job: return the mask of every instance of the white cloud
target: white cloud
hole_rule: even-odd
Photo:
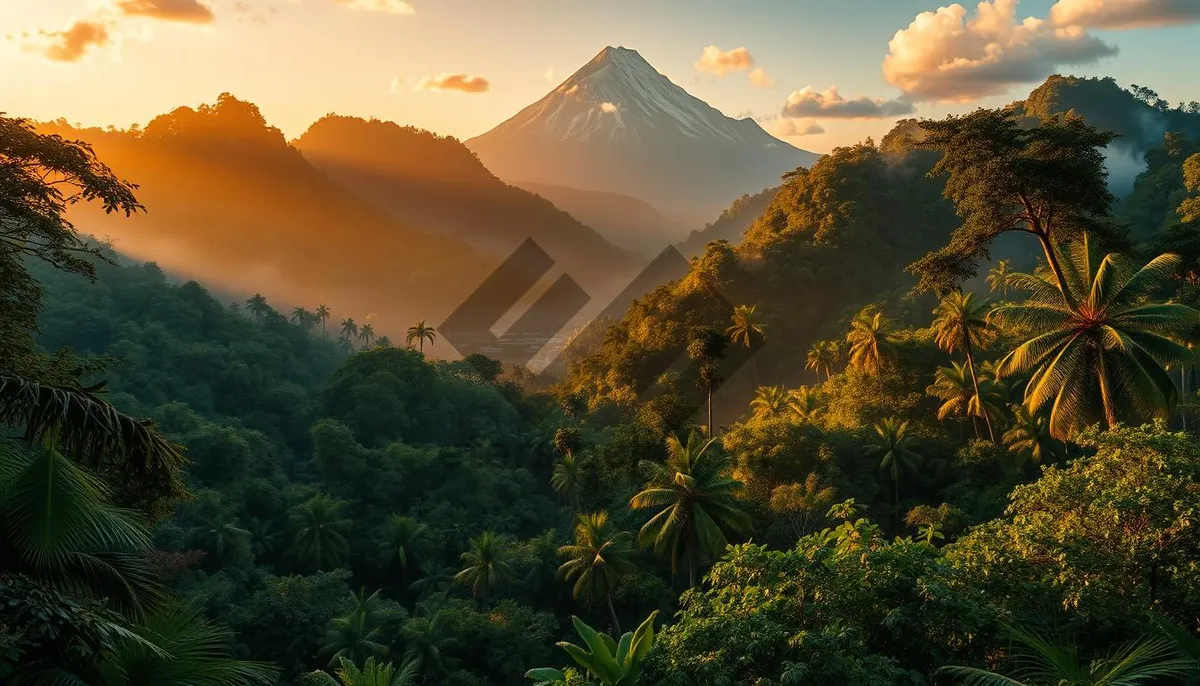
[[[414,14],[415,11],[411,4],[403,0],[332,0],[335,4],[346,7],[353,10],[370,11],[394,14]]]
[[[975,15],[970,17],[963,5],[955,4],[919,14],[907,28],[897,32],[889,44],[889,53],[882,64],[885,79],[914,100],[968,101],[1003,92],[1013,85],[1041,80],[1063,65],[1087,64],[1117,53],[1117,48],[1089,34],[1080,26],[1055,26],[1044,20],[1032,17],[1017,21],[1016,16],[1017,0],[985,0],[978,4]]]
[[[486,78],[460,73],[443,73],[436,76],[422,78],[416,86],[416,90],[457,91],[468,93],[482,93],[489,90],[490,84]]]
[[[404,84],[404,80],[398,77],[395,77],[391,79],[388,90],[388,94],[397,95],[403,92]]]
[[[718,46],[710,45],[704,48],[700,58],[694,65],[697,70],[720,77],[732,72],[746,70],[754,65],[754,59],[745,47],[740,47],[727,51],[722,51]]]
[[[792,118],[809,117],[851,119],[885,118],[906,115],[914,112],[913,104],[905,99],[885,100],[863,96],[851,99],[843,98],[834,85],[824,92],[818,92],[810,85],[789,95],[782,112],[783,116]]]
[[[615,104],[611,102],[602,102],[600,106],[601,111],[605,113],[614,113],[618,111],[619,107]]]
[[[1058,0],[1050,10],[1049,21],[1056,26],[1079,26],[1115,30],[1164,26],[1200,22],[1200,0]]]
[[[769,88],[775,86],[775,80],[767,74],[767,73],[762,67],[749,71],[748,78],[751,84],[757,87],[764,88]]]
[[[825,130],[819,123],[813,120],[799,119],[788,117],[772,117],[761,121],[765,126],[766,130],[777,137],[784,138],[792,138],[824,134]]]

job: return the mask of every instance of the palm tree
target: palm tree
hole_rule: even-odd
[[[385,335],[378,338],[376,342],[376,348],[388,348],[393,347],[390,337]]]
[[[358,334],[359,328],[356,322],[351,318],[345,318],[341,325],[341,336],[347,340],[353,340]]]
[[[1013,424],[1001,438],[1011,453],[1029,458],[1037,465],[1059,457],[1063,454],[1063,445],[1050,435],[1047,419],[1043,415],[1032,415],[1025,406],[1018,405],[1013,407],[1014,415]]]
[[[317,494],[304,503],[294,507],[289,517],[293,530],[292,556],[302,564],[319,570],[337,567],[348,553],[347,535],[352,521],[341,516],[342,502],[323,494]]]
[[[261,293],[256,293],[250,298],[246,300],[247,309],[256,323],[261,323],[266,315],[271,310],[265,297]]]
[[[1164,365],[1189,361],[1193,353],[1179,340],[1200,321],[1200,312],[1181,304],[1155,302],[1149,299],[1162,289],[1181,264],[1178,255],[1163,254],[1139,269],[1130,268],[1116,253],[1097,260],[1086,239],[1063,250],[1061,265],[1066,277],[1065,293],[1051,277],[1025,274],[1012,274],[1010,284],[1030,293],[1026,302],[1005,304],[993,311],[994,318],[1026,335],[1028,340],[1004,357],[997,370],[999,378],[1032,373],[1025,390],[1025,405],[1032,415],[1049,408],[1050,435],[1061,440],[1098,421],[1111,428],[1122,419],[1139,424],[1151,418],[1168,418],[1179,394]]]
[[[731,317],[731,324],[724,332],[731,342],[743,345],[746,349],[751,351],[767,341],[767,327],[761,320],[757,312],[756,306],[739,305],[735,307]],[[752,354],[750,360],[756,383],[758,383],[758,376],[755,359]]]
[[[330,655],[329,666],[332,667],[344,659],[355,663],[386,654],[387,646],[380,642],[384,633],[381,627],[371,626],[371,608],[378,599],[381,591],[377,591],[368,597],[364,588],[357,593],[349,593],[354,607],[348,614],[331,620],[324,645],[321,650],[321,655]]]
[[[909,422],[888,417],[874,427],[879,442],[866,446],[865,456],[880,459],[879,468],[893,480],[896,512],[899,512],[899,486],[902,473],[916,472],[923,464],[924,460],[914,448],[913,441],[907,434]]]
[[[312,324],[315,320],[315,315],[302,306],[298,306],[293,309],[290,319],[291,323],[307,330],[311,328]]]
[[[358,339],[364,343],[364,347],[369,347],[375,336],[373,326],[369,323],[362,325],[362,326],[358,334]]]
[[[575,509],[579,509],[581,504],[582,486],[582,478],[579,461],[573,453],[568,452],[555,463],[551,476],[551,484],[554,491],[562,500],[572,503]]]
[[[418,606],[418,616],[411,619],[405,624],[401,631],[406,647],[404,660],[407,665],[417,665],[416,669],[427,681],[447,673],[451,666],[445,654],[457,647],[458,642],[444,612],[431,610],[431,605],[428,601]]]
[[[200,608],[166,602],[132,629],[138,640],[119,640],[114,651],[102,659],[100,686],[270,686],[276,683],[279,669],[270,663],[239,660],[231,657],[234,640],[232,632],[207,620]],[[70,679],[54,683],[73,683]]]
[[[137,419],[121,413],[94,394],[103,387],[82,388],[41,384],[19,376],[0,376],[0,424],[23,428],[23,442],[50,447],[95,473],[119,475],[119,489],[112,494],[113,500],[157,514],[165,514],[165,503],[186,497],[187,491],[180,477],[184,461],[178,447],[158,433],[151,422]]]
[[[758,388],[750,406],[755,418],[771,418],[779,416],[788,408],[789,396],[787,389],[782,386],[764,386]]]
[[[414,340],[417,341],[420,351],[423,355],[423,347],[426,341],[432,345],[438,336],[434,328],[426,325],[425,320],[420,320],[418,323],[410,327],[407,331],[406,340],[406,344],[411,346]]]
[[[225,513],[217,511],[200,518],[192,532],[193,538],[200,541],[204,549],[211,554],[218,561],[224,560],[228,551],[240,541],[248,541],[251,536],[251,532],[238,526],[237,522]]]
[[[428,526],[410,517],[393,514],[384,523],[379,534],[378,551],[383,562],[388,565],[398,563],[401,570],[401,580],[404,588],[407,588],[409,575],[414,571],[419,571],[424,563],[432,557],[432,544],[431,533]]]
[[[830,378],[833,366],[839,362],[841,350],[836,341],[823,340],[814,342],[806,354],[806,368],[812,370],[817,373],[818,381],[820,381],[820,372],[824,372],[826,381]]]
[[[308,675],[309,681],[305,682],[314,686],[417,686],[420,673],[420,664],[416,662],[409,662],[398,672],[391,663],[378,662],[372,657],[366,660],[360,670],[353,662],[339,657],[338,666],[334,676],[322,671],[313,672]]]
[[[328,336],[326,325],[328,319],[331,313],[330,308],[323,304],[318,306],[315,312],[315,316],[322,326],[322,337],[327,340]]]
[[[0,440],[0,573],[25,576],[37,582],[86,598],[105,601],[122,613],[135,617],[142,615],[159,599],[161,592],[158,576],[146,557],[153,543],[143,519],[131,511],[111,505],[106,484],[49,446],[25,451],[9,440]]]
[[[1170,639],[1161,637],[1128,643],[1108,657],[1083,663],[1076,649],[1056,645],[1038,634],[1012,629],[1008,630],[1015,643],[1011,651],[1013,667],[1010,677],[979,668],[960,666],[945,666],[937,672],[955,677],[965,686],[1143,686],[1164,679],[1178,683],[1195,669],[1191,658],[1179,655]]]
[[[468,551],[461,554],[461,559],[465,566],[455,577],[455,582],[470,586],[474,595],[479,601],[480,609],[486,609],[490,592],[501,583],[513,577],[513,572],[507,561],[502,539],[494,531],[485,531],[479,536],[470,540]]]
[[[264,558],[275,553],[278,547],[281,535],[273,519],[250,519],[245,529],[250,533],[251,550],[256,559]]]
[[[816,391],[806,386],[802,386],[797,389],[789,391],[787,404],[790,411],[800,420],[806,422],[812,422],[816,420],[824,409],[823,399]]]
[[[981,405],[979,383],[974,360],[974,351],[983,349],[995,339],[997,332],[986,318],[991,305],[988,300],[977,301],[973,293],[958,291],[952,291],[943,298],[933,312],[935,316],[932,325],[936,343],[948,353],[952,354],[961,348],[964,352],[978,410]],[[990,415],[985,411],[979,411],[987,428],[989,438],[994,444],[995,436]]]
[[[990,268],[986,279],[991,292],[1001,291],[1002,300],[1007,301],[1009,282],[1008,278],[1012,272],[1011,267],[1011,260],[1007,259],[1002,259],[994,266]]]
[[[895,361],[896,353],[894,347],[888,338],[891,328],[891,323],[880,311],[869,308],[859,313],[851,322],[851,328],[845,340],[850,344],[849,361],[853,367],[872,374],[878,373]]]
[[[691,432],[685,445],[675,436],[667,440],[668,458],[665,465],[643,461],[641,466],[650,474],[646,487],[631,499],[630,506],[634,509],[654,509],[658,510],[639,532],[639,544],[653,548],[657,554],[670,556],[673,572],[677,572],[681,563],[687,564],[689,584],[695,586],[696,567],[701,557],[719,555],[727,545],[726,530],[745,535],[749,534],[752,522],[735,498],[743,483],[727,476],[728,461],[718,450],[712,449],[716,439],[703,440],[696,432]]]
[[[707,436],[713,438],[715,431],[713,413],[713,395],[722,380],[719,371],[719,363],[726,355],[726,350],[729,340],[723,333],[715,329],[702,329],[693,337],[688,346],[688,353],[691,360],[698,365],[699,384],[705,391],[707,395]]]
[[[1001,415],[1001,405],[993,384],[990,380],[978,381],[971,379],[966,363],[952,362],[950,367],[940,367],[935,373],[935,382],[926,388],[926,393],[943,401],[938,411],[937,418],[944,421],[947,417],[956,416],[971,419],[976,438],[980,438],[980,430],[974,418],[981,416],[989,417]]]
[[[632,557],[635,551],[632,542],[632,536],[627,532],[617,530],[604,511],[578,515],[574,544],[558,547],[558,554],[568,559],[557,570],[568,581],[574,580],[573,597],[577,598],[586,593],[605,602],[608,608],[615,633],[620,634],[619,622],[612,602],[612,592],[622,576],[633,568]]]

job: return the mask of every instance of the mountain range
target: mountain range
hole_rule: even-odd
[[[797,148],[768,134],[752,118],[732,119],[692,95],[653,68],[637,51],[621,47],[607,47],[560,85],[503,123],[466,143],[496,176],[525,183],[548,184],[623,194],[644,200],[667,214],[710,218],[736,197],[778,184],[781,175],[800,166],[810,166],[819,156]]]

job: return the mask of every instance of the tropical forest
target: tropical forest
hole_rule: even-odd
[[[457,139],[376,120],[329,116],[289,143],[253,104],[231,97],[161,115],[144,128],[106,130],[0,114],[0,683],[10,686],[472,686],[534,684],[566,686],[1158,686],[1200,683],[1200,108],[1111,80],[1053,76],[1024,100],[949,115],[900,119],[884,137],[839,146],[741,198],[704,227],[676,237],[687,271],[618,302],[620,313],[575,330],[548,371],[449,340],[440,323],[524,235],[573,253],[580,279],[627,273],[638,258],[539,195],[501,182]],[[1137,172],[1120,178],[1116,156],[1135,158]],[[157,261],[142,256],[155,239],[171,245]]]

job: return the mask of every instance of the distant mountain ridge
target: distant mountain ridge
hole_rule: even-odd
[[[461,240],[480,250],[506,255],[530,237],[586,288],[639,268],[641,260],[608,242],[602,235],[542,197],[496,178],[459,140],[387,121],[329,115],[312,124],[293,144],[309,162],[349,189],[401,221]]]
[[[768,135],[752,118],[733,119],[691,95],[656,70],[633,49],[608,47],[548,94],[487,133],[465,142],[491,171],[502,178],[624,194],[641,198],[669,214],[714,214],[740,195],[778,184],[781,175],[800,166],[810,166],[819,156]]]

